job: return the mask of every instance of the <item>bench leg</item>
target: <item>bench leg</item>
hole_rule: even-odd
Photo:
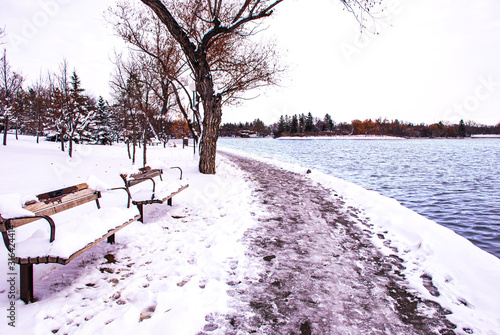
[[[33,294],[33,264],[20,264],[20,299],[27,304],[34,301]]]
[[[167,201],[167,205],[172,206],[172,198],[169,198]]]
[[[143,204],[137,204],[137,207],[139,211],[140,217],[138,220],[139,221],[142,223],[144,223],[143,216]]]
[[[108,236],[107,241],[107,243],[111,244],[115,244],[115,234],[111,234],[113,235]]]

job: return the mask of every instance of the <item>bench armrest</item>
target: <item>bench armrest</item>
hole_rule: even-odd
[[[130,192],[128,188],[126,187],[116,187],[108,190],[109,191],[120,190],[124,190],[127,194],[128,197],[127,208],[130,208],[130,205],[132,197]]]
[[[151,177],[143,177],[141,178],[135,178],[136,181],[147,180],[151,180],[152,184],[153,184],[152,193],[152,200],[155,196],[156,184],[153,178]]]
[[[35,218],[44,219],[49,223],[50,227],[50,242],[52,243],[55,239],[55,228],[56,230],[55,224],[53,220],[50,216],[44,215],[38,215],[34,216],[30,216],[11,218],[4,221],[2,229],[2,236],[6,247],[9,252],[13,252],[9,238],[8,231],[16,227],[10,221],[25,219],[31,219]]]
[[[172,167],[169,169],[179,169],[180,173],[180,180],[182,180],[183,172],[181,168],[179,167]]]

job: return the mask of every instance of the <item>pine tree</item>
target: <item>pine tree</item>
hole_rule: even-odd
[[[467,136],[465,124],[463,120],[464,119],[461,119],[459,124],[458,131],[459,137],[465,137]]]
[[[312,132],[314,128],[314,122],[313,117],[311,113],[312,112],[309,112],[305,120],[305,124],[304,128],[305,132]]]
[[[108,104],[104,100],[102,96],[100,96],[98,102],[97,109],[92,121],[89,126],[92,137],[96,144],[100,144],[104,145],[108,144],[111,145],[114,139],[113,134],[113,122],[112,111]]]
[[[299,129],[298,119],[297,115],[293,115],[290,128],[290,133],[298,133]]]
[[[323,129],[323,131],[332,131],[334,126],[331,116],[327,113],[324,118]]]
[[[306,118],[304,114],[300,114],[298,118],[298,132],[303,133],[305,130],[305,118]]]
[[[280,137],[286,130],[286,124],[285,117],[282,115],[281,115],[279,120],[277,129],[275,133],[274,134],[275,137]]]
[[[71,76],[70,101],[67,115],[66,116],[66,125],[68,130],[69,142],[69,147],[68,151],[70,158],[72,155],[73,141],[89,140],[90,136],[86,129],[91,121],[92,115],[92,103],[90,99],[83,94],[84,90],[81,86],[80,80],[75,71],[74,71],[72,77]]]

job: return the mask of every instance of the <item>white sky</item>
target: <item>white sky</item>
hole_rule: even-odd
[[[268,88],[260,92],[252,92],[248,97],[259,96],[236,107],[225,107],[223,122],[250,121],[258,117],[268,123],[276,122],[281,114],[310,113],[321,118],[328,112],[335,121],[384,117],[413,122],[457,121],[461,118],[487,124],[500,123],[500,2],[493,0],[390,0],[390,25],[379,23],[379,36],[366,33],[360,38],[358,25],[351,15],[341,10],[340,0],[314,0],[314,6],[305,0],[287,0],[277,8],[277,17],[267,21],[271,27],[264,34],[276,37],[282,54],[282,60],[290,66],[281,88]],[[6,46],[10,63],[30,80],[38,79],[40,72],[55,71],[64,56],[68,60],[71,69],[76,69],[87,91],[109,98],[109,76],[113,66],[110,61],[114,48],[122,49],[123,45],[106,24],[102,14],[115,0],[2,0],[0,7],[0,26],[5,26],[8,34]]]

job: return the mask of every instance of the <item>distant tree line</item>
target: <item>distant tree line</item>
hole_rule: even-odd
[[[271,135],[272,131],[270,127],[265,125],[259,118],[251,122],[241,123],[229,123],[223,124],[220,128],[219,132],[219,136],[226,137],[266,137]]]
[[[345,122],[335,123],[328,113],[322,119],[313,117],[310,112],[307,115],[303,114],[290,116],[286,115],[280,117],[279,121],[271,126],[274,137],[289,136],[317,136],[354,135],[380,135],[406,137],[464,137],[476,134],[500,134],[500,123],[494,126],[483,125],[470,121],[465,122],[462,120],[457,124],[452,124],[448,122],[440,122],[428,125],[423,123],[417,124],[395,120],[391,120],[379,118],[375,120],[367,119],[363,121],[359,120],[354,120],[349,123]]]

